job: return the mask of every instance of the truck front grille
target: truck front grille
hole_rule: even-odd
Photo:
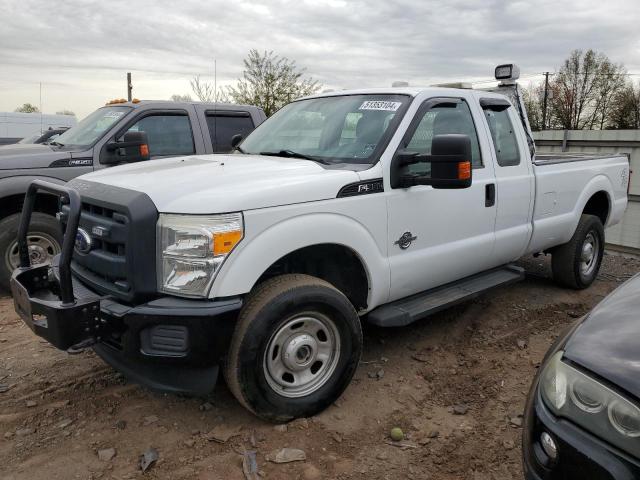
[[[156,289],[155,262],[155,227],[158,215],[154,205],[146,195],[139,192],[82,181],[75,179],[70,185],[81,183],[82,208],[79,226],[91,239],[89,251],[82,251],[75,249],[72,261],[72,270],[75,276],[89,287],[104,295],[109,295],[128,303],[135,303],[155,296]],[[63,221],[68,213],[68,207],[63,205],[61,210]]]

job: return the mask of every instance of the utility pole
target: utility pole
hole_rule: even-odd
[[[40,81],[39,86],[39,106],[40,114],[41,128],[41,132],[39,133],[43,133],[43,116],[42,97],[42,84]]]
[[[547,127],[547,108],[548,98],[549,78],[550,72],[544,72],[545,78],[544,96],[543,101],[542,124],[542,128],[544,131]]]
[[[132,87],[133,89],[131,78],[131,74],[129,71],[127,74],[127,96],[129,103],[132,99]]]

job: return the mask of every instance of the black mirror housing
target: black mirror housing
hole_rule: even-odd
[[[106,144],[106,149],[107,155],[103,156],[100,161],[104,164],[109,164],[132,163],[148,160],[150,157],[149,153],[148,138],[146,132],[141,131],[137,132],[132,131],[124,133],[123,141],[119,142],[114,141]]]
[[[406,188],[416,185],[430,185],[435,189],[457,189],[470,187],[472,182],[472,167],[471,162],[472,154],[470,136],[457,134],[435,135],[432,141],[431,155],[426,155],[404,150],[399,151],[393,159],[391,169],[391,188]],[[430,175],[422,175],[402,172],[403,167],[419,163],[431,163],[431,170]]]
[[[231,137],[231,145],[232,149],[235,149],[241,143],[243,139],[243,135],[241,134],[236,134]]]

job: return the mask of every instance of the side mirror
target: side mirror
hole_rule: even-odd
[[[416,185],[430,185],[435,189],[457,189],[470,187],[472,183],[472,170],[471,161],[472,155],[470,138],[466,135],[455,134],[435,135],[432,141],[431,155],[426,155],[404,150],[399,151],[393,159],[391,167],[391,188],[406,188]],[[418,173],[408,172],[408,166],[422,163],[430,164],[430,173],[426,172]]]
[[[231,145],[232,149],[234,149],[241,143],[243,139],[243,135],[241,134],[236,134],[231,137]]]
[[[121,142],[108,142],[105,147],[108,154],[99,160],[103,164],[109,164],[132,163],[147,160],[149,159],[149,155],[148,138],[146,132],[126,132]]]

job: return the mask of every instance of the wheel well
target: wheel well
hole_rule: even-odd
[[[601,221],[603,226],[605,225],[609,214],[610,204],[608,194],[604,191],[600,191],[591,196],[591,197],[586,204],[583,210],[582,214],[588,214],[597,216]]]
[[[284,256],[272,264],[259,279],[257,284],[275,276],[290,273],[301,273],[311,275],[322,279],[330,283],[344,294],[351,302],[357,310],[366,308],[369,288],[368,276],[360,258],[350,249],[342,245],[330,244],[320,244],[299,249]]]
[[[17,194],[0,199],[0,220],[14,214],[22,211],[25,194]],[[37,194],[34,209],[35,211],[55,216],[58,210],[58,197],[50,194]]]

